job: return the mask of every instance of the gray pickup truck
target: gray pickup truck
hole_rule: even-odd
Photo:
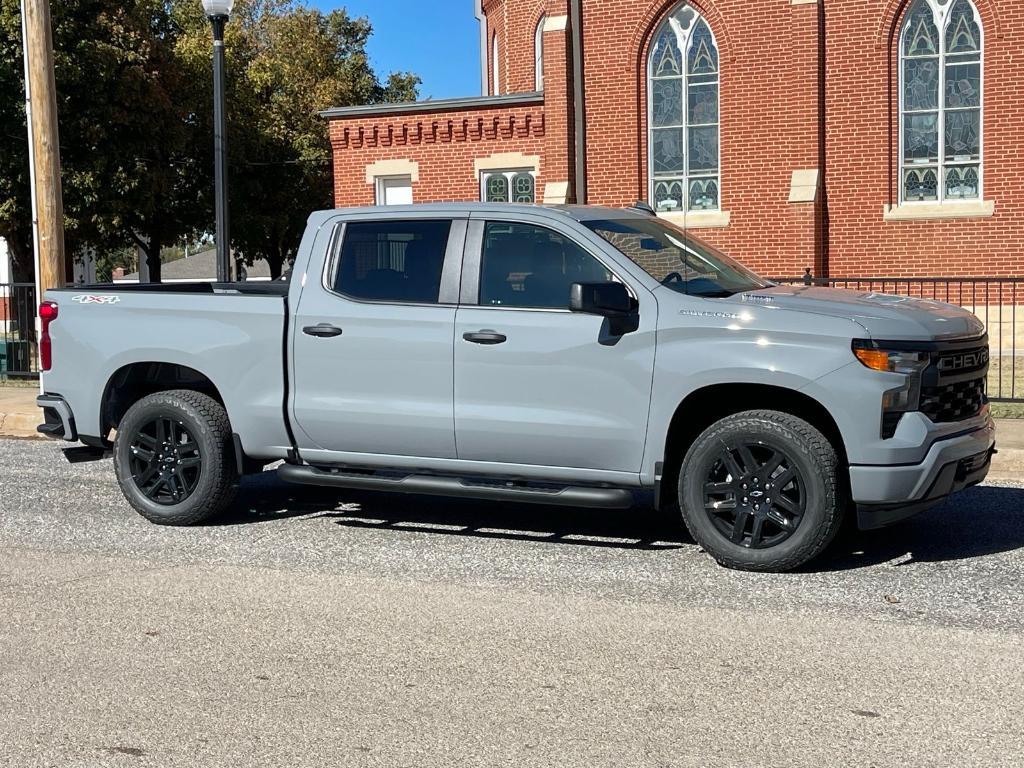
[[[653,489],[656,506],[678,508],[691,535],[723,566],[766,571],[792,570],[824,551],[849,513],[866,529],[898,521],[985,477],[996,442],[985,391],[989,352],[982,323],[960,308],[932,301],[855,291],[773,285],[690,234],[639,209],[457,204],[324,211],[311,215],[288,283],[108,285],[49,290],[41,307],[44,434],[83,444],[64,451],[72,462],[113,455],[116,477],[128,502],[151,522],[180,525],[201,522],[230,504],[240,476],[279,460],[278,476],[293,483],[628,510],[637,491]]]

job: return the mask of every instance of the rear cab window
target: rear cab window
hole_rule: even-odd
[[[351,222],[346,224],[331,287],[334,292],[359,300],[400,303],[438,304],[443,267],[452,225],[452,220],[388,220],[369,222]]]

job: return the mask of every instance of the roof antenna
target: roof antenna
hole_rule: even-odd
[[[631,207],[631,208],[642,212],[652,216],[657,216],[656,211],[646,202],[642,200],[637,200]]]

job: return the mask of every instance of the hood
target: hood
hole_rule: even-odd
[[[747,306],[755,305],[767,309],[776,308],[851,320],[862,326],[871,338],[891,340],[931,340],[981,336],[984,332],[984,324],[968,311],[956,306],[933,300],[853,290],[806,286],[774,286],[769,288],[736,295],[725,301]]]

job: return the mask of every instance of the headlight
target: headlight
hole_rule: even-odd
[[[929,353],[904,349],[886,348],[885,344],[866,340],[854,340],[852,345],[853,353],[861,363],[872,370],[902,374],[906,377],[902,385],[887,391],[883,394],[881,406],[881,438],[886,439],[893,437],[903,413],[919,410],[922,372],[930,363]]]
[[[927,367],[930,359],[928,353],[898,349],[887,349],[878,343],[866,340],[854,340],[852,346],[854,354],[863,365],[874,370],[912,375],[919,373]]]

